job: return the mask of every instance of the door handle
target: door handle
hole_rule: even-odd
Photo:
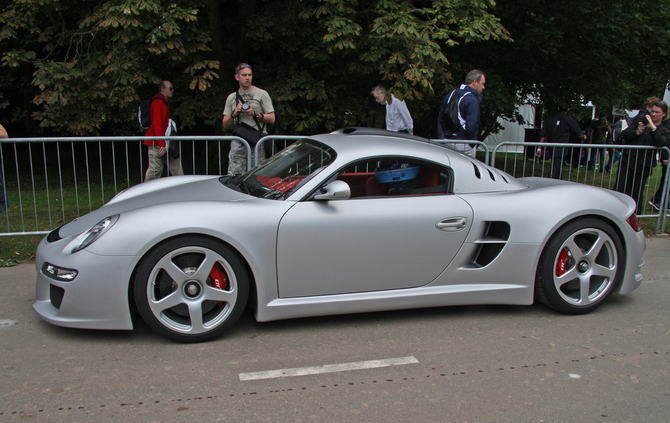
[[[464,217],[456,217],[452,218],[449,218],[441,220],[436,223],[436,226],[439,230],[448,231],[448,232],[453,231],[453,232],[462,230],[466,227],[467,219]]]

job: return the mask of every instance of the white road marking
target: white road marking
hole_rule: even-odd
[[[409,357],[395,358],[336,364],[332,364],[320,366],[285,369],[246,373],[240,373],[238,378],[242,381],[257,380],[284,377],[302,376],[356,370],[368,369],[420,363],[415,357],[411,356]]]
[[[16,325],[17,324],[17,320],[0,319],[0,329],[1,329]]]

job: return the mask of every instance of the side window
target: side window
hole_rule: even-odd
[[[434,164],[414,161],[409,159],[384,157],[377,159],[371,159],[355,163],[345,169],[336,178],[345,182],[351,187],[351,198],[382,196],[444,194],[450,192],[450,171]]]

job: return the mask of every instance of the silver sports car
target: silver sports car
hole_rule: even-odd
[[[645,239],[635,214],[635,202],[623,194],[589,186],[542,178],[516,178],[426,139],[378,130],[349,127],[332,133],[303,138],[252,170],[240,176],[184,176],[159,179],[126,189],[104,206],[49,233],[37,248],[36,312],[49,323],[67,327],[99,329],[132,329],[135,310],[152,329],[171,339],[184,342],[206,341],[217,337],[236,322],[247,305],[253,308],[258,322],[311,316],[452,305],[495,304],[530,305],[535,299],[563,313],[580,314],[595,310],[613,293],[626,294],[640,286]]]

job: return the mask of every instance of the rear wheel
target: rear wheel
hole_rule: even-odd
[[[238,320],[246,305],[249,289],[248,277],[245,266],[237,253],[230,248],[212,239],[201,237],[185,237],[172,240],[158,247],[142,259],[135,278],[134,293],[138,309],[144,321],[155,331],[173,340],[181,342],[204,342],[218,337]]]
[[[589,312],[600,306],[620,285],[624,269],[625,258],[621,241],[618,235],[609,224],[594,218],[587,218],[571,222],[559,229],[548,242],[541,256],[536,275],[535,293],[538,300],[561,312],[569,314],[581,314]]]

